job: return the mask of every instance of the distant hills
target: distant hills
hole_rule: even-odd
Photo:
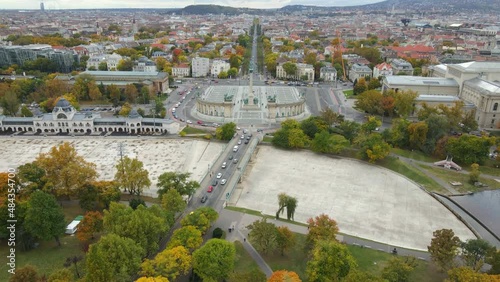
[[[232,15],[244,13],[257,15],[262,14],[269,14],[277,12],[284,13],[289,13],[305,11],[309,13],[322,12],[336,12],[355,8],[359,10],[372,11],[390,11],[393,7],[399,11],[403,10],[409,13],[422,13],[434,11],[445,11],[450,13],[457,12],[489,12],[496,11],[500,12],[500,0],[407,0],[388,0],[382,2],[360,6],[344,7],[331,7],[300,5],[288,5],[278,9],[264,9],[238,8],[226,6],[214,5],[190,5],[178,11],[185,14],[221,14]]]

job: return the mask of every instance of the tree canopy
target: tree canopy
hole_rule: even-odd
[[[218,281],[227,278],[234,268],[234,263],[236,251],[233,243],[220,239],[210,239],[207,243],[193,253],[193,266],[194,272],[198,275],[205,281]]]

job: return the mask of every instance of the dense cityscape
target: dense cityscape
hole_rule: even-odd
[[[5,262],[0,268],[0,281],[139,281],[233,281],[237,282],[326,281],[500,281],[500,108],[500,5],[494,1],[427,1],[390,0],[356,6],[336,7],[293,5],[263,8],[210,5],[192,5],[181,8],[108,9],[64,7],[57,1],[42,1],[32,8],[0,10],[0,240]]]

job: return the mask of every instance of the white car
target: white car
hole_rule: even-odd
[[[222,173],[218,173],[216,177],[218,179],[220,179],[222,177]]]
[[[222,179],[220,184],[223,185],[228,181],[226,179]]]
[[[223,169],[226,168],[227,163],[225,162],[223,162],[222,167]]]
[[[192,124],[192,121],[188,120],[187,119],[186,123],[191,124]]]
[[[238,140],[237,144],[240,145],[242,144],[242,141],[240,140]]]

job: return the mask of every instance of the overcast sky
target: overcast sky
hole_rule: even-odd
[[[279,8],[288,5],[298,4],[322,6],[350,6],[368,4],[384,1],[382,0],[82,0],[78,1],[72,0],[44,0],[45,9],[49,10],[54,9],[84,9],[107,8],[181,8],[188,5],[199,4],[212,4],[237,7],[266,8]],[[0,9],[39,9],[41,0],[19,0],[15,1],[7,0],[1,0]]]

